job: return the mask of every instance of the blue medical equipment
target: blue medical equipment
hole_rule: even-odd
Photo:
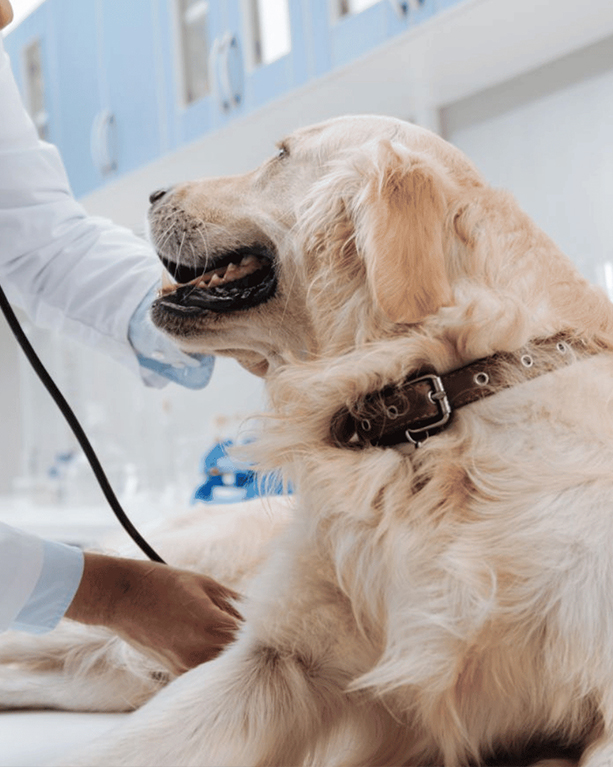
[[[199,501],[207,503],[231,503],[260,496],[280,495],[291,491],[283,486],[282,482],[273,475],[258,475],[249,463],[244,462],[228,454],[228,449],[234,445],[230,439],[215,444],[211,450],[202,457],[200,464],[200,473],[205,477],[205,481],[196,488],[192,498],[192,503]]]

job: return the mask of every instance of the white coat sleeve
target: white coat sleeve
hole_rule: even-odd
[[[42,633],[55,627],[72,601],[81,579],[83,571],[83,554],[78,548],[58,543],[45,541],[0,523],[0,632],[9,629],[26,631],[30,633]]]
[[[22,104],[0,36],[0,283],[11,301],[25,310],[35,324],[59,330],[109,354],[138,371],[138,361],[127,339],[130,318],[143,298],[160,279],[161,266],[151,247],[128,230],[103,219],[90,217],[72,196],[63,164],[55,147],[39,140],[34,126]]]

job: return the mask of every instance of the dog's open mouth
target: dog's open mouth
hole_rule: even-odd
[[[159,296],[155,303],[157,308],[185,316],[206,312],[224,313],[245,310],[256,306],[266,301],[275,294],[277,283],[274,253],[267,247],[256,245],[240,248],[224,254],[207,263],[205,270],[178,264],[160,256],[168,273],[175,281],[166,276]]]

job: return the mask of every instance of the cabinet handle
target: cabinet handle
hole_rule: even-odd
[[[92,158],[95,166],[102,175],[106,175],[117,169],[116,123],[114,114],[110,110],[106,109],[99,112],[94,119],[90,137],[90,149]]]
[[[408,14],[409,10],[409,0],[390,0],[390,3],[397,15],[403,20]]]
[[[238,36],[227,33],[225,37],[225,44],[223,50],[223,58],[222,75],[225,88],[232,106],[239,106],[243,99],[244,87],[244,69],[242,52]]]
[[[403,19],[408,16],[409,12],[410,11],[414,12],[419,10],[422,5],[424,4],[425,0],[389,0],[392,6],[399,17]]]
[[[221,39],[217,38],[214,42],[211,50],[209,62],[209,70],[211,74],[211,88],[219,106],[223,111],[227,112],[241,103],[243,99],[244,85],[244,71],[241,47],[237,36],[227,32]]]
[[[209,73],[211,93],[218,104],[224,110],[223,99],[219,82],[218,67],[222,42],[219,38],[215,38],[209,54]]]

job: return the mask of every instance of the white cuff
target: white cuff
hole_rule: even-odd
[[[84,555],[80,549],[57,542],[43,541],[44,558],[39,578],[28,600],[10,626],[11,629],[36,634],[44,633],[54,628],[67,610],[76,592],[82,577],[84,564]]]

